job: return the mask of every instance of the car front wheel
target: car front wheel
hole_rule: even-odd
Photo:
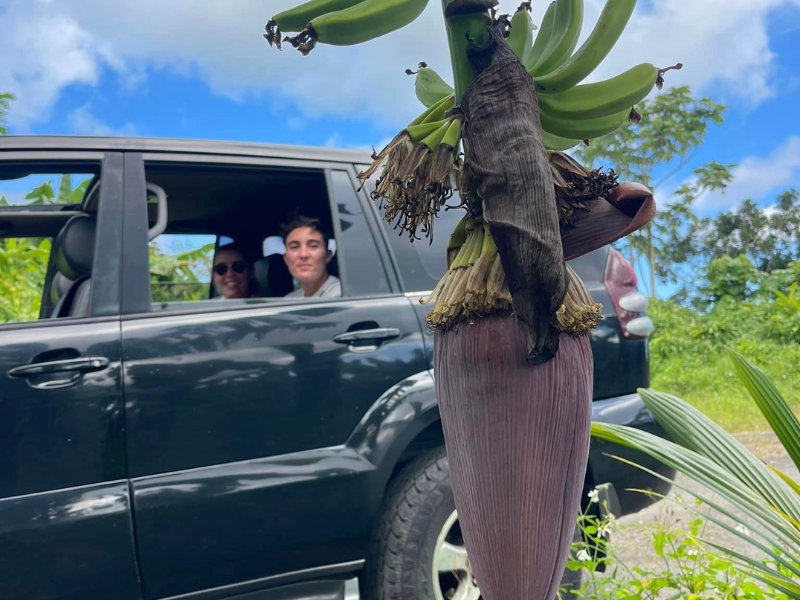
[[[391,483],[383,503],[381,514],[367,562],[361,594],[368,600],[480,600],[481,594],[472,572],[460,528],[450,483],[450,474],[444,448],[438,448],[419,457],[404,467]],[[562,580],[562,588],[579,590],[581,583],[581,572],[566,571]]]

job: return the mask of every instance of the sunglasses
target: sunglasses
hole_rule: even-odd
[[[239,260],[241,261],[236,261],[230,266],[235,273],[240,274],[245,272],[247,268],[247,264],[243,261]],[[229,266],[225,263],[219,263],[213,266],[214,273],[221,276],[227,274]]]

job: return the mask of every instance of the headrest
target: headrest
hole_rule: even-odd
[[[96,228],[96,217],[85,214],[79,214],[70,219],[58,234],[55,244],[55,264],[58,271],[68,279],[75,280],[79,277],[91,274],[94,252]]]
[[[51,291],[51,299],[54,306],[66,294],[74,282],[59,272],[56,272],[53,278],[50,289]]]
[[[294,290],[292,278],[285,264],[282,254],[272,254],[255,262],[253,266],[253,270],[254,276],[264,296],[282,296]]]

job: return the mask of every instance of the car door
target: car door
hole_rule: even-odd
[[[361,565],[373,522],[362,510],[365,502],[377,505],[381,497],[368,498],[376,466],[345,444],[371,405],[391,386],[426,368],[420,329],[411,305],[382,263],[354,185],[352,167],[297,162],[297,167],[318,171],[329,196],[343,298],[253,300],[245,303],[202,301],[199,308],[180,302],[176,310],[152,310],[146,271],[145,176],[143,168],[126,188],[139,190],[126,198],[125,270],[123,280],[123,340],[128,458],[134,497],[136,535],[146,598],[157,598],[224,586],[229,594],[253,591],[287,580],[355,570]],[[167,189],[168,198],[181,195]]]
[[[0,596],[3,600],[131,599],[140,598],[126,474],[120,354],[119,275],[123,161],[119,153],[60,154],[3,152],[0,161],[0,196],[11,197],[11,206],[0,207],[0,281],[3,285],[4,323],[0,325]],[[69,245],[78,244],[77,252],[88,252],[91,276],[85,289],[91,291],[84,315],[48,318],[54,304],[44,293],[55,286],[52,279],[63,255],[59,235],[75,218],[96,222],[94,238],[70,235]],[[80,205],[59,205],[71,192],[70,178],[62,176],[59,195],[55,198],[56,181],[46,182],[47,175],[72,172],[100,175],[92,207],[84,215]],[[28,181],[35,189],[22,188]]]

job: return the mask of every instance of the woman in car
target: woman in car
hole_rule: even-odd
[[[256,297],[252,268],[241,251],[235,244],[231,243],[219,247],[213,261],[212,279],[218,299],[235,299]]]

